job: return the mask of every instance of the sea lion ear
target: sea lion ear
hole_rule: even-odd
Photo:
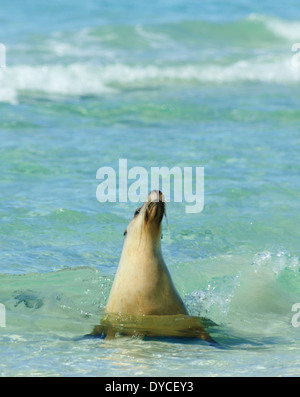
[[[127,229],[125,230],[123,235],[126,236],[127,232]]]

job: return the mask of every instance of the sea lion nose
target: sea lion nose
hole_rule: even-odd
[[[150,202],[164,202],[165,200],[163,193],[159,190],[153,190],[149,193],[148,200]]]

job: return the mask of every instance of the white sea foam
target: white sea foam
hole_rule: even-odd
[[[274,18],[256,14],[250,14],[248,19],[251,21],[255,21],[262,22],[268,30],[277,36],[292,41],[300,41],[300,21],[291,21]]]
[[[97,65],[80,63],[67,65],[30,66],[29,65],[8,67],[0,70],[0,102],[17,103],[20,94],[28,95],[37,93],[44,96],[62,95],[66,96],[99,95],[113,93],[117,90],[140,86],[144,87],[156,85],[185,83],[190,84],[199,84],[212,83],[216,84],[242,82],[240,81],[253,82],[284,83],[298,83],[300,79],[300,69],[292,68],[290,57],[282,59],[258,59],[243,61],[224,66],[210,64],[180,65],[170,65],[160,66],[156,65],[134,66],[119,63],[117,64]]]
[[[26,65],[9,67],[0,71],[0,101],[12,103],[17,103],[20,92],[24,94],[37,93],[42,96],[53,95],[79,95],[97,95],[113,91],[112,89],[105,85],[97,68],[82,64],[73,64],[71,65],[31,66]]]

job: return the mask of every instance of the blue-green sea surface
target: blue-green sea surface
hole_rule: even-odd
[[[292,308],[300,299],[300,101],[299,96],[300,60],[292,45],[300,42],[300,9],[297,1],[271,2],[266,0],[240,2],[167,0],[110,2],[102,0],[37,2],[17,1],[2,3],[0,21],[0,42],[6,47],[6,67],[0,67],[0,301],[6,308],[6,327],[0,327],[0,376],[300,376],[300,328]],[[148,170],[155,166],[204,167],[204,209],[200,214],[185,213],[185,203],[167,203],[168,226],[164,220],[162,247],[164,257],[177,288],[192,315],[207,317],[219,325],[210,331],[222,349],[197,341],[122,338],[112,341],[84,337],[100,322],[121,254],[124,231],[136,208],[134,203],[100,203],[96,198],[98,167],[109,166],[118,170],[118,159],[128,159],[128,167],[141,166]]]

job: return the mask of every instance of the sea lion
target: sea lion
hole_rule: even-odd
[[[153,190],[148,196],[147,200],[141,207],[136,210],[133,218],[129,224],[124,234],[125,236],[123,248],[118,268],[107,304],[106,309],[107,313],[121,313],[135,315],[165,315],[188,314],[184,304],[176,290],[172,281],[161,251],[161,224],[165,211],[165,204],[162,192]]]
[[[121,256],[119,264],[106,307],[106,314],[102,319],[100,326],[95,326],[93,333],[95,335],[104,334],[109,337],[113,337],[116,332],[125,335],[197,337],[210,342],[214,342],[204,328],[201,318],[189,316],[188,312],[173,283],[170,274],[164,261],[161,249],[162,221],[163,217],[166,213],[164,197],[160,191],[153,190],[148,196],[144,204],[136,210],[132,219],[124,233],[125,237]]]

